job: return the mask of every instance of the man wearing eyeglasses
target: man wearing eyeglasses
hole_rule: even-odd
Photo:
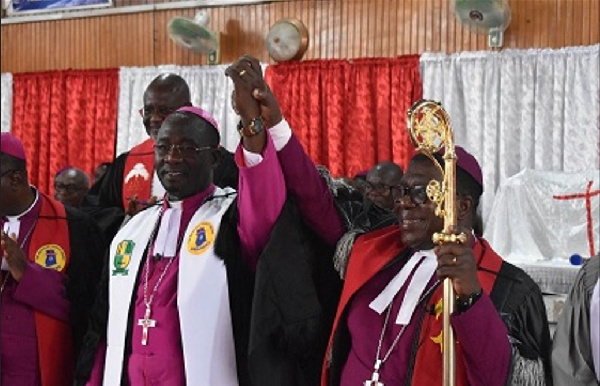
[[[395,210],[400,224],[364,234],[355,241],[345,270],[345,281],[323,369],[322,385],[355,385],[357,380],[366,385],[403,385],[408,383],[416,385],[442,384],[441,327],[441,280],[445,277],[452,277],[457,298],[451,321],[460,349],[457,353],[456,385],[505,385],[510,378],[519,384],[551,384],[549,354],[550,338],[545,309],[540,289],[526,273],[501,259],[484,239],[476,237],[473,231],[477,205],[482,192],[482,173],[475,158],[457,146],[457,195],[458,229],[469,235],[466,244],[433,245],[432,234],[443,229],[443,219],[434,214],[436,207],[427,195],[427,184],[433,180],[441,181],[441,175],[430,159],[422,155],[414,156],[399,185],[390,188],[397,205]],[[313,217],[315,222],[320,218],[324,225],[334,213],[330,212]],[[285,162],[297,165],[298,159],[285,161],[280,153],[282,169],[286,171]],[[286,176],[288,190],[294,182]]]
[[[456,360],[456,385],[552,384],[549,357],[550,338],[545,309],[540,289],[524,271],[502,260],[485,240],[476,236],[473,231],[478,203],[483,191],[483,175],[477,160],[462,148],[456,146],[457,231],[467,234],[467,242],[434,245],[432,235],[443,230],[443,218],[436,215],[436,207],[426,191],[430,181],[442,182],[441,170],[425,155],[414,155],[399,185],[391,188],[399,223],[357,237],[347,261],[333,261],[345,280],[323,367],[321,385],[345,386],[358,385],[442,385],[441,322],[442,279],[451,278],[457,296],[451,322],[458,345]],[[331,245],[336,245],[345,232],[345,225],[330,191],[288,125],[281,124],[270,130],[273,137],[284,138],[277,147],[279,160],[285,177],[286,189],[296,200],[306,223]],[[264,119],[282,118],[277,101],[266,85],[257,80],[255,97],[261,104]],[[443,163],[442,153],[435,156]]]
[[[143,99],[144,105],[139,111],[149,139],[118,156],[108,169],[103,178],[91,188],[90,194],[98,196],[97,200],[99,207],[120,207],[129,215],[133,215],[142,209],[156,202],[157,197],[162,197],[165,191],[154,170],[154,143],[157,133],[166,117],[179,108],[185,106],[191,106],[191,99],[189,87],[186,81],[178,75],[171,73],[166,73],[158,76],[146,88]],[[233,155],[225,149],[220,147],[222,162],[216,167],[214,181],[217,186],[237,186],[237,168],[233,159]]]
[[[59,171],[54,178],[54,190],[55,188],[54,198],[66,205],[69,205],[75,208],[80,208],[83,203],[89,187],[89,176],[83,170],[72,167],[68,167]]]
[[[403,174],[402,168],[398,165],[390,161],[386,161],[377,164],[369,171],[366,178],[365,193],[367,198],[372,202],[381,208],[391,211],[394,209],[394,200],[391,193],[392,187],[399,185]]]
[[[28,183],[25,153],[21,141],[9,133],[2,133],[1,144],[1,185],[0,199],[2,262],[0,285],[1,298],[0,381],[2,385],[20,386],[43,385],[54,386],[71,385],[74,378],[74,363],[82,343],[101,270],[104,245],[100,231],[88,216],[49,197]]]
[[[167,117],[160,129],[154,145],[155,169],[166,191],[163,202],[139,213],[119,230],[110,247],[110,266],[105,268],[94,319],[86,341],[86,350],[78,365],[78,384],[115,386],[120,384],[173,386],[190,385],[266,385],[275,386],[314,385],[316,381],[305,382],[306,370],[296,365],[289,369],[284,363],[299,363],[301,359],[319,364],[320,359],[303,350],[315,344],[306,335],[321,337],[323,331],[318,328],[320,309],[304,299],[315,299],[315,293],[299,291],[298,278],[311,277],[311,273],[293,269],[298,260],[308,260],[307,235],[301,231],[302,219],[285,204],[286,195],[283,178],[272,139],[256,125],[254,133],[244,132],[236,157],[240,170],[239,193],[230,188],[217,188],[212,181],[214,167],[220,160],[218,127],[212,115],[196,107],[182,107]],[[244,103],[237,104],[244,123],[259,119],[258,105],[249,93],[244,93]],[[275,336],[264,333],[266,326],[287,322],[288,329]],[[265,178],[274,185],[264,190]],[[293,371],[297,376],[281,377],[288,371]],[[105,355],[101,348],[103,340],[107,342]],[[260,311],[274,308],[276,313]],[[279,283],[274,292],[272,282]],[[256,353],[272,353],[267,357]]]

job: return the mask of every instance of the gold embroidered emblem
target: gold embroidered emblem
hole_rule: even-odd
[[[55,244],[49,244],[43,246],[39,248],[35,255],[35,262],[39,265],[45,268],[52,269],[60,272],[65,268],[66,260],[66,255],[63,249],[59,245]]]
[[[437,321],[442,314],[443,310],[443,302],[441,297],[437,302],[436,301],[434,308],[435,318]],[[439,334],[436,336],[431,336],[430,338],[434,343],[439,345],[440,347],[440,353],[443,353],[443,331],[440,330]]]
[[[119,275],[128,275],[128,267],[131,260],[131,256],[135,243],[130,240],[124,240],[117,245],[116,250],[115,256],[113,260],[113,264],[115,269],[112,272],[112,276]]]
[[[434,311],[436,319],[437,321],[441,315],[443,311],[443,302],[441,297],[436,303],[434,307]]]
[[[436,336],[429,337],[434,343],[439,345],[440,347],[440,353],[443,353],[443,333],[441,330],[440,333]]]
[[[210,248],[213,244],[215,238],[214,229],[212,223],[208,221],[204,221],[197,225],[191,232],[187,242],[187,246],[188,252],[195,255],[199,255],[203,253]]]

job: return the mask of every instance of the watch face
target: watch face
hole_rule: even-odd
[[[251,137],[263,131],[264,126],[263,123],[262,119],[260,116],[255,118],[247,125],[249,126],[244,127],[241,122],[238,126],[238,130],[240,134],[241,135],[247,137]]]
[[[258,117],[253,120],[253,131],[256,133],[260,133],[263,129],[263,122],[261,117]]]

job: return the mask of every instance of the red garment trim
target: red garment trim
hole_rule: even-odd
[[[441,314],[432,315],[427,313],[424,317],[419,338],[419,348],[415,362],[412,385],[433,385],[442,384],[442,375],[443,359],[439,343],[434,342],[431,338],[441,336],[442,326],[442,319]],[[486,241],[480,239],[473,248],[473,252],[476,257],[480,269],[477,274],[481,287],[486,294],[490,294],[503,261],[491,248]],[[456,386],[468,385],[466,370],[460,342],[456,343]],[[443,298],[443,286],[439,286],[431,297],[427,307],[434,310],[436,305]],[[441,371],[431,371],[432,367]]]
[[[34,314],[36,329],[41,382],[45,386],[70,386],[73,382],[75,362],[70,324],[51,317],[46,314],[36,311]],[[52,244],[57,245],[63,250],[65,261],[59,272],[65,273],[69,263],[70,254],[69,230],[64,206],[40,192],[41,208],[30,242],[28,257],[31,261],[35,261],[36,253],[43,247]]]
[[[352,296],[372,277],[378,272],[404,249],[400,237],[400,229],[398,225],[392,225],[376,231],[370,232],[358,238],[354,244],[350,256],[343,288],[341,296],[336,313],[328,345],[327,354],[322,369],[321,386],[327,386],[329,377],[328,356],[330,352],[334,334],[337,329],[341,316]]]
[[[337,330],[340,318],[352,296],[371,278],[395,257],[405,249],[400,240],[400,227],[394,225],[364,235],[357,239],[352,249],[344,285],[329,340],[327,355],[322,367],[321,386],[328,386],[329,372],[328,362],[334,335]],[[431,368],[438,368],[432,363],[439,358],[439,369],[442,365],[439,345],[433,343],[427,335],[430,350],[424,350],[420,347],[416,360],[413,380],[412,384],[418,385],[441,384],[441,371],[430,371]],[[492,288],[503,261],[491,248],[485,240],[478,240],[473,249],[474,255],[478,257],[478,267],[485,269],[478,271],[478,277],[483,290],[489,294]],[[457,345],[457,385],[465,385],[466,373],[462,359],[462,352],[459,345]],[[436,320],[427,316],[422,325],[420,340],[423,341],[423,337],[432,327],[429,319]],[[431,304],[441,298],[441,287],[436,290],[432,297]],[[433,375],[437,383],[430,383],[427,379],[423,381],[417,374],[427,377]],[[439,323],[441,332],[441,317]],[[416,367],[426,367],[421,370]],[[432,361],[427,357],[432,356]],[[425,353],[421,351],[432,351]]]
[[[151,196],[151,190],[154,171],[154,140],[150,138],[131,149],[126,159],[123,177],[123,187],[122,192],[123,208],[127,210],[129,203],[129,199],[135,196],[141,201],[148,200]],[[146,173],[144,176],[143,171],[137,172],[133,170],[139,164],[143,165]]]

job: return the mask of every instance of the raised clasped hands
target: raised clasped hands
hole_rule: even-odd
[[[232,102],[234,110],[239,114],[242,120],[242,124],[246,125],[253,119],[260,115],[266,127],[269,128],[274,126],[282,120],[282,114],[278,103],[274,95],[263,78],[262,69],[258,60],[252,56],[244,55],[239,59],[227,68],[225,74],[233,80],[235,88],[232,97]]]
[[[463,298],[479,292],[481,288],[477,275],[477,263],[472,248],[474,241],[473,235],[471,231],[467,229],[463,229],[459,227],[454,227],[454,233],[458,234],[462,232],[467,236],[467,240],[464,244],[456,242],[456,243],[449,242],[435,247],[434,251],[438,260],[437,274],[440,279],[451,278],[456,296]]]
[[[3,258],[7,264],[10,272],[12,276],[17,282],[20,281],[27,265],[27,259],[24,252],[18,244],[16,235],[12,234],[10,237],[3,231],[1,231],[0,241]]]

